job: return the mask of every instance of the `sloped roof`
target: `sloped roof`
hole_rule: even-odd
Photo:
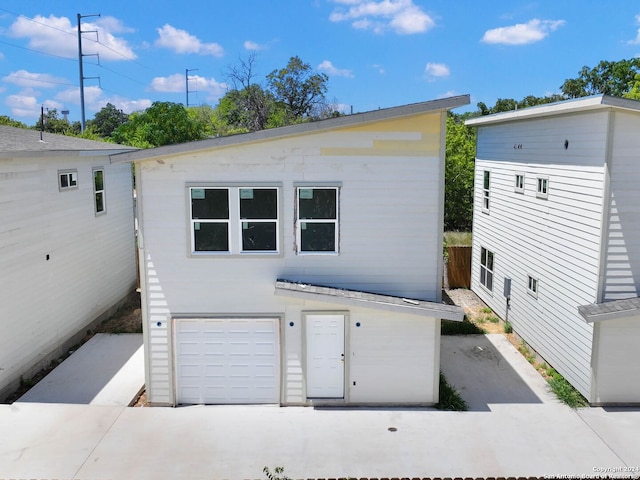
[[[593,96],[585,97],[575,99],[529,107],[521,109],[473,118],[466,121],[465,124],[469,126],[481,126],[519,120],[523,120],[532,118],[578,112],[601,109],[599,110],[615,108],[623,109],[640,113],[640,101],[629,99],[604,95],[597,95]]]
[[[464,317],[464,313],[461,307],[423,300],[404,298],[387,295],[309,284],[281,279],[277,279],[275,286],[275,295],[287,296],[328,303],[390,311],[426,317],[431,317],[449,320],[462,321]]]
[[[160,147],[115,155],[112,156],[112,163],[125,162],[132,162],[171,155],[176,155],[210,149],[218,147],[223,147],[319,132],[341,127],[352,126],[388,119],[415,115],[432,111],[447,110],[470,104],[470,99],[469,95],[458,96],[372,111],[368,112],[342,116],[316,121],[240,134]]]
[[[10,152],[35,152],[68,151],[113,151],[134,150],[134,148],[120,145],[45,132],[41,133],[40,131],[0,125],[0,155]]]
[[[589,323],[620,318],[636,317],[640,316],[640,297],[634,297],[632,298],[612,301],[596,304],[591,304],[578,307],[579,314]]]

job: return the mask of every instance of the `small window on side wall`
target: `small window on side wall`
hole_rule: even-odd
[[[524,174],[520,173],[516,173],[515,175],[514,190],[516,193],[524,193],[524,180],[525,178]]]
[[[488,214],[490,206],[490,172],[485,170],[483,173],[483,198],[482,211]]]
[[[492,292],[493,288],[494,259],[494,253],[483,247],[481,248],[480,271],[480,283],[487,289]]]
[[[334,254],[338,253],[338,237],[339,233],[338,206],[339,189],[335,187],[298,187],[297,192],[297,253]]]
[[[536,196],[539,198],[544,198],[544,199],[548,198],[549,182],[548,178],[546,177],[538,177],[537,180],[537,187]]]
[[[532,296],[537,299],[538,293],[538,279],[530,275],[528,277],[528,283],[527,292]]]
[[[59,190],[62,191],[66,190],[75,189],[78,187],[77,176],[77,170],[65,170],[58,172],[58,182]]]
[[[102,214],[106,213],[106,200],[105,196],[104,173],[104,169],[100,168],[95,168],[93,171],[94,200],[94,206],[96,215]]]

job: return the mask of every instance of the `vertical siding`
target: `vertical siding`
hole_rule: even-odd
[[[577,306],[595,302],[597,297],[604,176],[604,156],[606,147],[607,113],[590,113],[483,127],[479,128],[476,168],[473,238],[472,289],[503,318],[507,318],[506,299],[503,295],[504,277],[512,278],[511,305],[507,317],[518,333],[585,396],[589,396],[592,329],[578,314]],[[492,294],[479,284],[480,247],[494,251],[494,286]],[[482,213],[482,173],[485,169],[491,172],[490,213]],[[545,175],[549,182],[548,199],[536,197],[536,178]],[[539,289],[537,299],[527,293],[528,274],[538,279]],[[515,193],[514,188],[515,173],[525,174],[525,193]],[[568,139],[568,148],[563,147]]]
[[[162,305],[154,305],[147,299],[148,340],[155,348],[148,379],[152,383],[150,402],[171,404],[171,399],[170,327],[165,325],[173,314],[185,315],[208,314],[282,314],[289,306],[274,296],[274,281],[279,278],[407,297],[435,300],[440,296],[441,221],[441,112],[419,116],[399,125],[379,125],[369,131],[337,131],[236,146],[139,163],[144,242],[143,256],[152,262],[146,265],[147,286],[162,292]],[[197,182],[246,184],[272,182],[280,184],[282,245],[280,256],[190,257],[189,206],[186,185]],[[296,182],[308,184],[329,182],[340,185],[340,255],[297,255],[295,251],[294,211]],[[284,397],[290,404],[302,401],[301,361],[299,356],[301,337],[288,328],[289,318],[283,317],[285,351],[282,356],[285,378]]]
[[[133,290],[136,281],[131,170],[129,165],[110,165],[108,157],[70,156],[54,153],[49,157],[1,159],[0,164],[0,288],[0,314],[4,334],[0,338],[0,391],[29,369],[48,359],[57,348]],[[92,167],[104,166],[107,213],[98,217],[94,213]],[[78,169],[78,189],[58,191],[58,169]]]
[[[608,201],[609,213],[605,242],[605,267],[603,283],[602,301],[636,297],[640,295],[640,209],[638,205],[640,178],[640,142],[638,135],[640,128],[640,116],[616,111],[613,121],[613,133],[611,155],[609,166],[609,176],[610,180]]]

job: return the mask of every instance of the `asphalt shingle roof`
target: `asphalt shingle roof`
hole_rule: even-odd
[[[0,125],[0,152],[26,152],[49,151],[75,151],[116,150],[120,151],[127,150],[133,150],[133,148],[109,143],[56,134],[34,130],[13,127]]]
[[[590,323],[596,321],[619,318],[634,317],[640,316],[640,297],[634,297],[634,298],[611,301],[603,303],[586,305],[578,307],[578,311],[586,321]]]

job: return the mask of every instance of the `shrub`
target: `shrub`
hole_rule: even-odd
[[[447,381],[443,373],[440,371],[439,384],[439,401],[435,406],[436,409],[447,411],[464,411],[468,410],[468,405],[464,399],[463,400],[458,391],[451,385]]]

